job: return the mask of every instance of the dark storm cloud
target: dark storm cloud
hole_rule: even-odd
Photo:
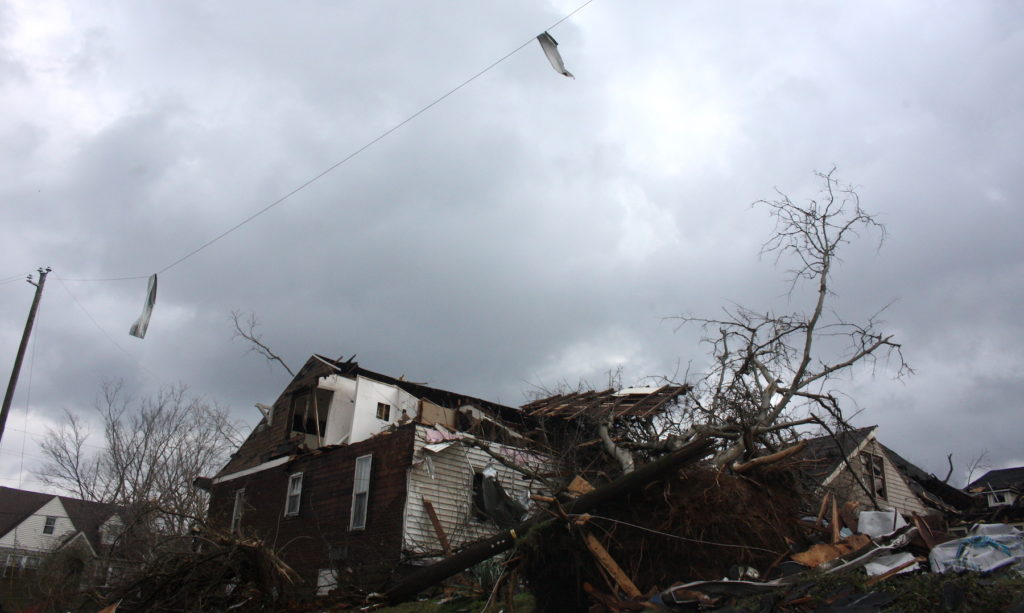
[[[24,407],[29,390],[36,433],[65,408],[89,406],[102,379],[124,378],[142,390],[180,380],[253,422],[252,403],[272,401],[287,379],[231,339],[230,310],[256,310],[268,341],[295,366],[313,352],[352,355],[372,369],[515,404],[530,387],[583,378],[603,385],[606,371],[624,365],[627,381],[704,365],[698,331],[662,319],[673,314],[714,314],[731,300],[759,309],[801,309],[785,292],[784,273],[757,253],[770,228],[764,211],[748,205],[782,190],[798,200],[816,195],[814,171],[839,166],[839,178],[857,184],[865,207],[887,224],[890,238],[879,252],[871,237],[851,246],[836,279],[840,312],[859,319],[894,301],[884,315],[920,374],[904,383],[857,372],[846,388],[864,410],[857,423],[879,423],[902,454],[944,474],[945,453],[976,454],[984,447],[997,464],[1022,459],[1012,438],[994,433],[982,446],[969,428],[979,405],[992,420],[1019,410],[1021,268],[1021,140],[1024,91],[1016,75],[1024,49],[1022,8],[995,3],[655,5],[629,8],[597,1],[552,32],[576,81],[555,75],[532,38],[574,7],[566,4],[409,6],[404,3],[321,7],[260,4],[90,6],[15,2],[0,9],[0,111],[4,111],[0,227],[6,258],[2,278],[48,264],[65,278],[150,275],[327,168],[524,41],[532,44],[332,173],[224,239],[162,274],[156,310],[145,342],[126,336],[145,295],[145,280],[65,284],[118,346],[102,334],[54,277],[43,301],[31,386],[23,381],[15,407]],[[23,282],[0,285],[0,369],[9,369],[31,293]],[[4,460],[21,444],[4,439]]]

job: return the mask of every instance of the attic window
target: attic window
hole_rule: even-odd
[[[884,462],[883,458],[879,455],[863,451],[860,455],[865,482],[873,497],[887,499],[887,490],[885,478]]]
[[[53,516],[46,516],[43,531],[44,534],[50,535],[54,534],[57,517]]]
[[[378,402],[376,415],[377,419],[380,419],[386,421],[390,421],[390,411],[391,407],[389,404]]]
[[[291,431],[323,436],[326,428],[326,421],[333,394],[332,390],[316,389],[314,394],[309,388],[295,393],[292,397],[291,408]]]

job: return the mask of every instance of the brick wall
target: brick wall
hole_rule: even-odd
[[[305,454],[286,464],[211,486],[210,521],[213,526],[227,531],[230,524],[236,490],[244,487],[246,504],[241,524],[242,534],[258,536],[279,551],[280,557],[302,576],[304,582],[298,591],[308,593],[315,589],[318,569],[334,567],[341,571],[340,580],[377,590],[391,577],[400,561],[406,491],[407,471],[411,466],[415,426],[410,423],[395,430],[355,444],[323,449]],[[366,529],[359,531],[349,531],[355,459],[366,454],[373,454],[367,514]],[[289,476],[298,472],[304,473],[299,514],[293,518],[284,515]]]

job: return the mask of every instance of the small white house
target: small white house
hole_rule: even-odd
[[[118,532],[120,520],[113,505],[87,501],[56,495],[4,487],[0,487],[0,563],[3,577],[12,577],[23,571],[36,568],[46,554],[75,544],[80,546],[97,558]]]

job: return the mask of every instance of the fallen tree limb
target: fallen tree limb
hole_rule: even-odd
[[[384,598],[390,603],[394,604],[405,600],[451,576],[513,547],[517,538],[534,528],[549,524],[552,520],[544,516],[535,515],[512,528],[472,544],[452,556],[411,573],[384,593]],[[711,442],[704,436],[699,436],[677,450],[649,463],[645,464],[609,483],[593,490],[566,504],[564,508],[568,515],[584,513],[607,501],[621,496],[645,485],[671,471],[687,464],[694,463],[705,457],[711,450]]]
[[[741,474],[747,472],[755,467],[779,461],[802,451],[806,446],[806,441],[801,441],[796,444],[780,451],[769,455],[758,457],[744,463],[733,463],[733,470]]]

